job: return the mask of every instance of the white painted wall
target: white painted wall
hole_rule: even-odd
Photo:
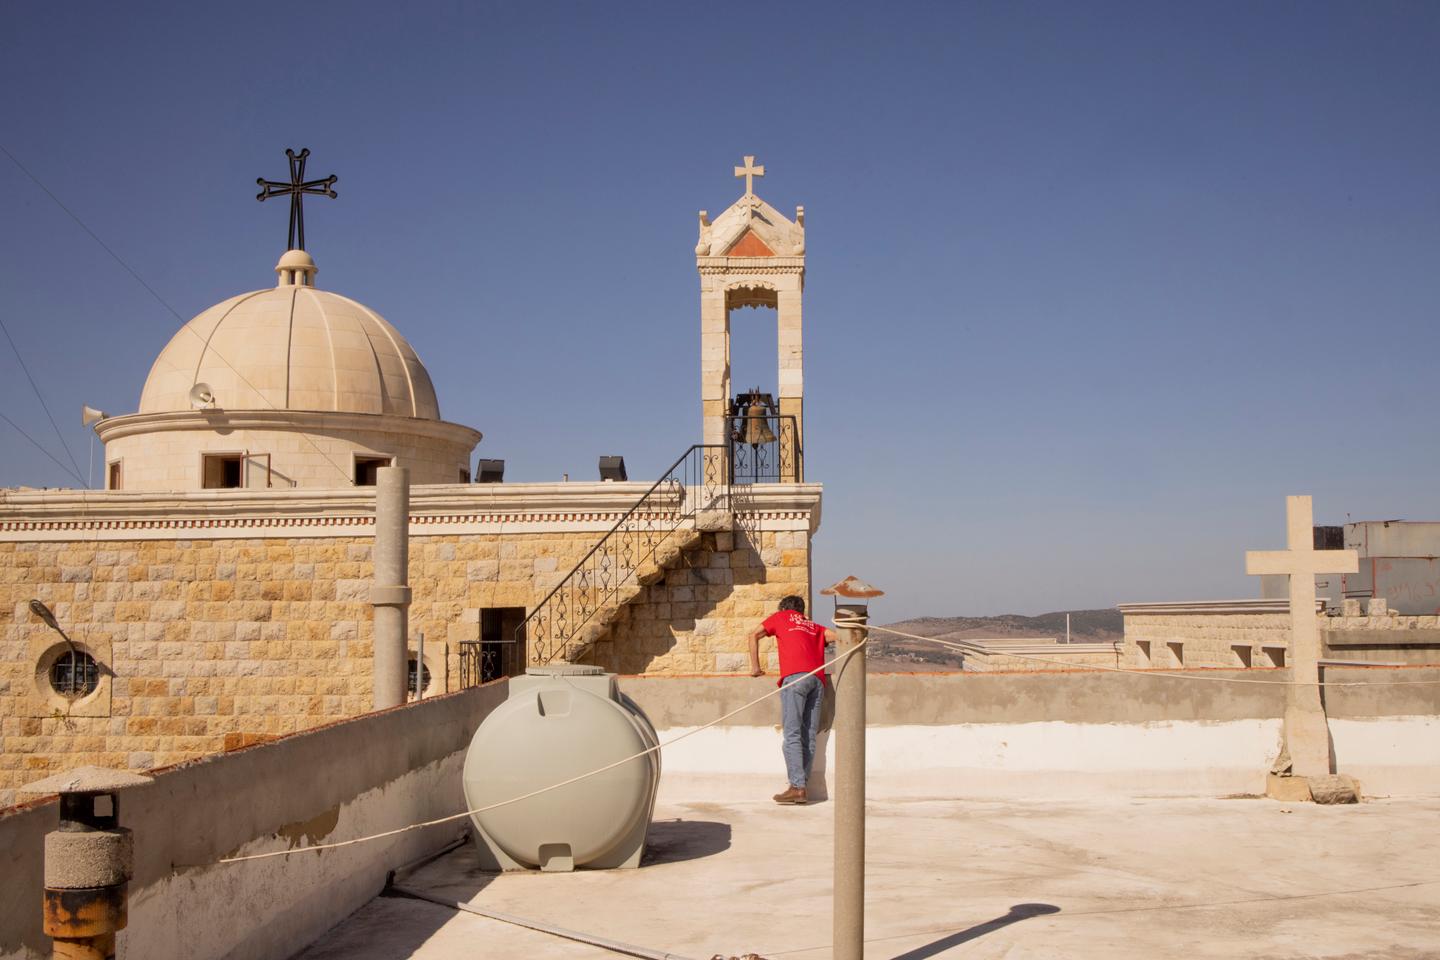
[[[1061,722],[872,726],[867,735],[868,794],[875,798],[976,797],[1216,796],[1264,792],[1264,776],[1279,748],[1280,720],[1256,720],[1092,724]],[[731,798],[762,795],[765,788],[783,789],[785,776],[778,726],[711,727],[665,749],[662,794],[677,799],[723,793]],[[660,730],[662,742],[689,731],[694,727]],[[833,744],[826,735],[826,763],[820,774],[833,763]]]
[[[1433,796],[1440,793],[1440,718],[1432,716],[1400,717],[1328,720],[1338,769],[1359,779],[1364,796]]]

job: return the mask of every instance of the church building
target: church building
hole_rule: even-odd
[[[657,477],[589,482],[511,483],[472,464],[481,432],[443,418],[426,368],[399,328],[356,299],[324,289],[320,267],[304,247],[302,195],[331,192],[334,179],[304,181],[305,151],[291,155],[291,182],[267,182],[265,196],[290,196],[290,247],[274,266],[275,284],[222,300],[184,325],[161,350],[141,388],[137,412],[102,419],[94,426],[105,447],[105,490],[0,490],[0,807],[14,801],[16,787],[79,763],[147,770],[350,717],[373,709],[376,471],[393,465],[409,470],[409,627],[411,689],[428,697],[554,662],[590,663],[624,674],[721,674],[747,671],[747,634],[787,593],[810,597],[810,546],[820,522],[821,487],[805,478],[802,304],[805,273],[804,211],[789,218],[754,194],[753,179],[765,171],[745,157],[743,195],[716,218],[699,214],[700,440]],[[734,390],[730,366],[730,315],[743,307],[773,309],[778,325],[778,396]]]

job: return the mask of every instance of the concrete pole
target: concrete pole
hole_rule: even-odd
[[[374,632],[373,655],[374,675],[373,706],[377,710],[405,704],[407,697],[407,626],[411,591],[408,585],[409,470],[402,467],[384,467],[377,470],[376,501],[376,531],[373,552],[374,578],[372,601],[374,608]]]
[[[834,803],[833,959],[838,960],[862,960],[864,939],[865,803],[866,759],[866,653],[860,645],[866,637],[867,607],[862,604],[837,605],[835,622],[841,628],[837,654],[853,649],[857,651],[839,663],[835,678],[836,785]],[[856,626],[846,627],[846,622],[855,622]]]

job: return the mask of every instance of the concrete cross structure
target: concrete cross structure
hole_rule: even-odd
[[[744,307],[775,308],[778,327],[778,413],[783,417],[795,417],[795,444],[803,444],[803,394],[802,300],[805,269],[804,207],[797,207],[793,221],[752,193],[753,177],[764,175],[764,165],[754,165],[754,156],[745,156],[745,165],[735,167],[735,176],[746,178],[746,193],[712,222],[705,211],[699,212],[699,238],[694,252],[701,283],[701,352],[703,443],[726,444],[727,405],[732,398],[730,356],[730,321],[732,311]]]
[[[1289,607],[1291,631],[1288,653],[1292,684],[1288,689],[1284,726],[1284,744],[1292,764],[1292,775],[1306,778],[1327,776],[1332,772],[1329,731],[1319,685],[1320,638],[1316,615],[1316,574],[1351,573],[1358,571],[1358,555],[1352,550],[1314,550],[1313,504],[1311,496],[1288,496],[1287,501],[1287,549],[1279,551],[1249,551],[1246,555],[1246,572],[1250,575],[1285,574],[1289,579]]]
[[[755,156],[744,156],[744,166],[738,166],[734,168],[734,175],[738,178],[744,176],[746,183],[745,196],[753,196],[753,178],[765,176],[765,169],[763,165],[754,165]]]

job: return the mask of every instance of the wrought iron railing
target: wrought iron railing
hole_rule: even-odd
[[[516,674],[523,670],[523,664],[510,662],[515,659],[517,648],[515,642],[499,642],[474,640],[459,642],[460,674],[460,687],[465,688]]]
[[[638,572],[648,563],[658,563],[663,546],[678,542],[677,531],[692,529],[696,515],[705,510],[730,510],[726,447],[719,445],[693,445],[682,455],[545,597],[516,630],[517,638],[529,644],[532,662],[547,663],[564,656],[571,645],[584,645],[583,630],[597,620],[597,616],[620,602],[622,592],[638,583]]]
[[[792,415],[752,415],[747,413],[734,415],[727,419],[726,434],[729,438],[731,481],[736,484],[773,483],[803,483],[803,454],[798,426],[798,418]]]

